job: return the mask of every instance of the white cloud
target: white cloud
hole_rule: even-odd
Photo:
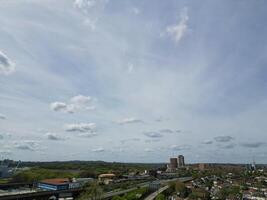
[[[34,151],[38,150],[39,145],[38,144],[36,141],[26,140],[22,141],[14,142],[14,143],[13,147],[17,149],[22,150]]]
[[[233,137],[229,136],[218,136],[214,138],[216,142],[229,142],[234,139]]]
[[[96,0],[74,0],[74,6],[75,6],[80,9],[89,9],[95,6],[96,4]]]
[[[4,120],[6,119],[6,116],[0,113],[0,121],[1,119]]]
[[[178,43],[182,38],[185,34],[188,28],[187,22],[189,18],[188,15],[187,8],[183,8],[182,12],[180,14],[180,20],[178,24],[173,25],[169,26],[166,28],[166,32],[169,36],[173,37],[174,41]]]
[[[250,142],[248,143],[242,143],[241,146],[248,148],[258,148],[267,144],[264,142]]]
[[[8,156],[12,155],[12,151],[8,150],[0,150],[0,155],[3,156]]]
[[[128,73],[132,73],[134,69],[134,65],[131,63],[128,64],[128,70],[127,68]]]
[[[22,150],[28,150],[33,151],[33,149],[30,145],[26,144],[18,144],[14,146],[16,147],[15,148]]]
[[[78,111],[83,111],[94,110],[95,108],[95,107],[90,105],[91,101],[92,103],[92,98],[89,96],[78,95],[73,97],[69,100],[69,103],[61,102],[54,102],[50,104],[51,111],[52,110],[57,112],[74,113]]]
[[[141,13],[139,12],[141,12],[139,8],[135,7],[134,6],[131,10],[131,12],[137,15]]]
[[[78,95],[73,97],[70,99],[70,102],[76,105],[83,105],[88,103],[93,99],[89,96]]]
[[[140,140],[140,138],[128,138],[130,139],[124,139],[119,141],[123,144],[125,144],[127,142],[139,142]]]
[[[214,142],[211,140],[207,140],[203,141],[203,144],[212,144]]]
[[[74,0],[74,7],[75,7],[81,11],[83,13],[88,16],[92,14],[95,11],[100,11],[104,9],[102,8],[104,8],[106,4],[109,0]]]
[[[150,143],[162,141],[158,138],[150,138],[152,139],[147,139],[143,141],[146,143]]]
[[[145,148],[144,151],[147,152],[153,152],[153,149],[149,148]]]
[[[0,134],[0,140],[4,139],[4,136]]]
[[[176,151],[189,150],[190,148],[190,146],[188,145],[172,145],[171,148],[171,150]]]
[[[98,20],[97,19],[93,19],[87,18],[84,20],[84,25],[87,26],[93,31],[96,29],[96,24]]]
[[[206,34],[217,28],[223,31],[230,27],[224,24],[217,25],[222,18],[207,14],[213,9],[213,5],[207,5],[204,10],[194,12],[195,5],[188,7],[187,28],[178,45],[187,38],[191,25],[194,29],[194,41],[188,43],[185,49],[181,50],[173,45],[169,45],[169,41],[175,43],[174,36],[166,32],[166,26],[178,24],[180,20],[179,16],[171,19],[172,13],[161,19],[159,13],[164,13],[170,5],[164,0],[165,6],[155,4],[156,13],[145,14],[143,4],[137,7],[142,11],[138,16],[130,12],[129,4],[113,3],[104,10],[99,12],[97,0],[86,5],[81,1],[74,6],[72,1],[53,1],[53,6],[47,1],[39,1],[33,4],[27,1],[25,6],[16,15],[12,14],[19,6],[13,0],[1,5],[0,20],[6,30],[1,32],[0,43],[4,52],[20,69],[12,76],[0,76],[1,107],[6,109],[0,109],[10,120],[0,121],[1,133],[8,131],[14,133],[13,139],[43,137],[33,132],[40,126],[45,127],[44,133],[57,129],[57,124],[88,122],[95,122],[103,133],[91,139],[75,138],[80,136],[89,137],[96,134],[89,132],[64,133],[74,139],[65,141],[69,148],[54,155],[55,144],[46,140],[42,141],[49,145],[47,159],[68,159],[74,148],[80,153],[76,159],[96,159],[85,154],[89,146],[111,148],[106,150],[107,156],[100,159],[140,161],[138,157],[147,146],[156,150],[157,146],[166,146],[165,150],[162,154],[158,153],[151,157],[152,162],[167,160],[171,154],[169,144],[181,144],[186,143],[192,145],[192,151],[187,158],[195,162],[191,156],[204,139],[211,139],[214,143],[208,147],[216,148],[217,143],[212,137],[231,132],[236,138],[243,138],[244,142],[252,135],[260,141],[266,141],[266,134],[262,131],[267,128],[265,122],[267,105],[260,103],[266,99],[262,84],[257,80],[264,71],[261,67],[255,69],[248,68],[264,57],[263,45],[248,49],[247,43],[254,44],[253,37],[244,37],[247,41],[243,41],[238,30],[249,33],[249,27],[230,26],[235,29],[230,36],[221,32],[217,34]],[[55,101],[71,105],[70,98],[78,94],[94,95],[100,100],[98,109],[91,115],[85,113],[67,116],[63,112],[72,112],[74,106],[68,106],[68,110],[55,112],[49,110],[49,104]],[[132,142],[123,146],[126,150],[125,157],[109,156],[109,150],[118,144],[107,141],[131,138],[140,136],[141,142]],[[158,131],[163,128],[171,128],[174,132],[176,127],[182,130],[182,134],[175,134],[160,138],[151,138],[143,135],[142,131]],[[125,117],[134,117],[145,120],[144,124],[117,125],[116,121]],[[38,155],[31,152],[22,153],[14,150],[14,158],[38,160]],[[97,19],[96,31],[92,32],[83,22],[87,19]],[[161,27],[168,39],[160,42],[150,33],[157,33]],[[238,41],[240,51],[228,52],[225,44],[236,44],[231,41]],[[204,160],[217,162],[220,158],[207,155],[204,150],[199,152]],[[236,59],[243,55],[242,51],[254,53],[253,59]],[[244,13],[240,10],[233,20],[239,22]],[[236,153],[244,156],[245,148],[238,146]],[[128,63],[134,63],[134,70],[128,75]],[[86,15],[80,10],[83,6],[91,9]],[[221,70],[220,66],[213,63],[225,63],[226,70]],[[259,38],[264,38],[265,31],[256,32]],[[199,27],[199,22],[214,16],[214,20],[207,20]],[[161,140],[149,145],[143,141],[156,141]],[[157,120],[162,122],[155,123],[155,119],[159,116],[165,117]],[[42,107],[43,102],[48,102],[46,109]],[[190,129],[194,134],[183,132]],[[34,32],[35,37],[27,37]],[[191,21],[191,8],[194,15]],[[233,77],[238,80],[230,83]],[[140,132],[140,126],[146,126]],[[8,141],[4,134],[4,143]],[[224,160],[229,161],[230,154]],[[27,117],[21,114],[27,112]],[[256,123],[251,127],[251,121]],[[46,23],[52,19],[53,23]],[[51,37],[51,32],[56,37]],[[238,158],[237,162],[244,158]],[[137,34],[134,30],[139,30]]]
[[[50,104],[50,108],[54,111],[59,111],[73,113],[66,103],[62,102],[54,102]]]
[[[156,138],[163,137],[163,135],[157,132],[144,132],[143,134],[148,137],[152,138]]]
[[[98,15],[104,8],[108,0],[74,0],[74,7],[75,7],[81,11],[82,14],[83,12],[85,19],[84,17],[83,24],[88,27],[93,31],[95,31],[97,26],[98,19]]]
[[[236,145],[232,143],[231,144],[221,145],[219,145],[219,148],[224,149],[233,149]]]
[[[173,133],[174,131],[170,129],[161,129],[160,132],[163,133]]]
[[[118,120],[117,123],[121,125],[127,124],[138,123],[144,123],[142,120],[134,118],[123,118],[125,119]]]
[[[65,128],[65,131],[72,132],[95,132],[96,128],[96,124],[94,123],[80,123],[76,124],[66,124],[64,128]]]
[[[104,152],[106,150],[104,148],[100,147],[98,148],[92,149],[92,152]]]
[[[78,136],[83,137],[90,138],[98,135],[97,134],[96,132],[81,132],[81,134],[80,132]]]
[[[10,74],[15,71],[15,65],[1,50],[0,52],[0,74],[2,74],[6,75]]]
[[[52,140],[56,141],[60,140],[64,140],[65,139],[61,137],[54,133],[46,133],[46,136],[48,140]]]

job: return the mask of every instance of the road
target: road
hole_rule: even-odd
[[[170,187],[167,185],[161,188],[155,192],[151,194],[147,197],[143,200],[152,200],[156,198],[156,196],[164,191]]]
[[[114,191],[106,193],[105,193],[102,198],[105,199],[115,196],[121,195],[135,190],[139,188],[148,187],[151,182],[145,182],[147,183],[143,183],[136,185],[137,186],[126,190],[125,190],[113,192]],[[186,182],[192,180],[192,177],[182,177],[184,178],[179,178],[163,180],[159,180],[159,182],[161,185],[165,185],[172,181],[176,181],[178,180],[184,182]],[[168,185],[163,187],[158,190],[147,197],[148,199],[146,200],[151,200],[155,198],[158,194],[162,192],[168,188]],[[155,192],[156,196],[153,197],[153,195]],[[152,197],[154,198],[151,198]]]
[[[165,185],[165,186],[158,189],[158,190],[151,194],[143,200],[154,200],[157,196],[157,195],[161,193],[170,187],[168,186],[170,185]],[[170,179],[171,180],[162,181],[161,184],[163,184],[163,182],[165,182],[165,184],[172,181],[178,180],[182,182],[192,181],[191,180],[193,179],[190,177],[184,177],[186,178],[182,178]]]

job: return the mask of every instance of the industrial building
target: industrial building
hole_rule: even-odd
[[[86,184],[93,181],[93,179],[91,178],[80,178],[74,179],[76,178],[71,179],[71,180],[67,178],[57,178],[55,179],[46,179],[41,181],[37,184],[38,188],[45,190],[64,190],[80,188],[84,186]]]
[[[47,179],[43,180],[38,183],[38,188],[46,190],[65,190],[69,189],[69,185],[70,181],[68,178],[57,178],[55,179]]]

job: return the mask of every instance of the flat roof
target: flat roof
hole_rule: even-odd
[[[40,181],[40,183],[43,183],[55,185],[60,185],[65,184],[70,182],[71,181],[67,178],[56,178],[54,179],[45,179]]]

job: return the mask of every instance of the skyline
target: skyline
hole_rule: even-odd
[[[254,156],[257,163],[267,163],[267,126],[265,121],[267,114],[266,53],[267,49],[266,2],[262,1],[211,1],[199,2],[190,0],[165,2],[146,0],[141,2],[126,0],[60,0],[28,1],[0,0],[0,156],[16,160],[44,161],[61,160],[98,160],[123,162],[165,162],[170,156],[184,154],[187,163],[202,162],[251,163]]]

